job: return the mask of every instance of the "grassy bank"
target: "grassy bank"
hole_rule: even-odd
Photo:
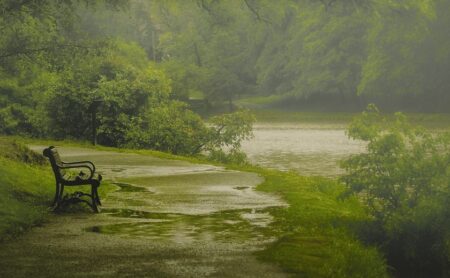
[[[43,222],[48,212],[48,207],[54,191],[54,182],[51,172],[43,164],[45,161],[43,157],[35,154],[22,145],[5,138],[0,138],[0,241],[17,235],[33,226]]]
[[[8,238],[13,237],[34,225],[38,225],[44,220],[48,210],[47,209],[53,194],[54,186],[50,172],[41,167],[28,165],[22,162],[15,161],[1,157],[0,160],[0,241]]]
[[[53,173],[46,159],[41,155],[30,150],[23,144],[9,137],[0,137],[0,242],[9,239],[13,238],[34,226],[43,224],[51,211],[49,208],[53,200],[55,189]],[[101,196],[105,196],[107,192],[115,189],[105,181],[100,188],[99,192]],[[70,193],[76,189],[70,189],[65,191]],[[87,207],[84,211],[90,210]]]
[[[342,185],[333,180],[319,177],[304,177],[292,172],[287,172],[250,167],[243,169],[239,169],[260,173],[266,180],[256,189],[278,195],[287,201],[290,207],[274,209],[270,212],[274,217],[278,240],[263,251],[258,254],[261,259],[275,263],[288,272],[304,277],[388,277],[387,268],[381,253],[374,247],[365,246],[357,239],[356,231],[370,220],[359,202],[355,199],[340,200],[339,196],[343,189]]]

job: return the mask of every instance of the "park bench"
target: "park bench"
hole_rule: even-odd
[[[63,204],[68,202],[71,203],[86,202],[95,212],[99,212],[99,205],[101,205],[100,199],[97,191],[102,179],[101,175],[95,172],[96,169],[94,164],[90,161],[69,162],[63,162],[57,150],[53,145],[43,150],[43,155],[49,159],[55,177],[56,185],[56,190],[53,205],[54,210],[58,209]],[[90,194],[80,192],[76,192],[63,198],[64,186],[81,186],[84,185],[91,185],[91,190]],[[90,197],[90,202],[81,198],[85,196]],[[82,170],[78,173],[74,172],[70,169]],[[88,173],[83,172],[83,170],[88,170]]]

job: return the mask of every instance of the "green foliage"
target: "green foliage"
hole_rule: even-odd
[[[212,134],[210,135],[211,139],[208,145],[207,149],[214,149],[228,147],[232,150],[239,150],[242,141],[252,138],[253,135],[252,130],[252,126],[256,119],[255,119],[254,115],[247,110],[242,110],[237,112],[233,113],[216,116],[212,117],[209,121],[213,126]]]
[[[398,107],[426,111],[434,110],[445,111],[449,101],[447,90],[450,86],[445,76],[449,67],[448,39],[445,34],[448,23],[448,1],[293,1],[239,1],[235,2],[201,1],[196,5],[183,1],[159,2],[146,6],[157,32],[158,58],[170,77],[174,80],[174,94],[181,98],[188,98],[192,92],[201,92],[210,103],[221,101],[231,101],[241,94],[282,95],[295,99],[299,103],[305,101],[327,103],[340,107],[347,104],[362,109],[366,103],[375,101],[391,109]]]
[[[242,26],[250,26],[254,20],[247,16],[247,11],[237,7],[235,3],[230,2],[210,1],[195,5],[191,2],[179,1],[172,2],[156,2],[150,6],[149,11],[156,24],[160,27],[158,45],[162,67],[167,71],[169,77],[174,80],[174,95],[183,98],[189,97],[192,92],[200,92],[209,103],[225,101],[231,103],[236,96],[243,93],[252,91],[255,80],[255,74],[252,65],[257,57],[252,51],[255,35],[246,31]]]
[[[199,142],[204,142],[207,131],[207,128],[200,116],[187,109],[186,104],[179,102],[171,102],[164,106],[158,106],[151,109],[142,117],[134,118],[131,127],[126,136],[126,146],[134,148],[149,148],[162,151],[170,152],[176,154],[195,154],[199,152],[198,146]]]
[[[244,152],[237,150],[231,150],[227,152],[221,149],[210,149],[208,153],[208,160],[222,163],[229,164],[241,165],[248,164],[248,160],[247,156]]]
[[[332,102],[334,106],[345,107],[345,103],[354,103],[353,107],[361,107],[368,101],[376,101],[386,107],[410,106],[416,109],[446,111],[449,101],[447,72],[449,67],[450,48],[447,34],[449,1],[290,1],[239,1],[235,2],[211,1],[94,1],[8,1],[0,1],[0,35],[0,112],[2,116],[0,131],[7,134],[17,132],[39,136],[53,132],[56,137],[86,137],[90,129],[85,124],[89,113],[79,112],[68,120],[60,111],[46,116],[49,106],[85,111],[93,99],[101,97],[95,93],[102,77],[116,85],[114,79],[134,82],[149,63],[149,58],[157,63],[150,66],[162,84],[171,79],[171,98],[185,101],[194,96],[204,98],[204,107],[227,102],[231,111],[235,99],[242,94],[280,95],[302,101]],[[126,126],[131,120],[122,115],[116,119]],[[109,132],[104,141],[123,140],[123,136],[114,139]],[[126,88],[130,93],[136,88]]]
[[[185,104],[173,100],[173,98],[187,99],[192,92],[207,95],[205,89],[211,82],[209,71],[217,72],[212,66],[201,67],[201,61],[184,69],[185,63],[174,61],[161,66],[149,61],[149,54],[155,62],[157,54],[162,57],[156,48],[155,34],[158,30],[149,19],[149,11],[160,4],[131,2],[128,10],[122,9],[124,1],[100,1],[93,5],[87,1],[67,1],[63,3],[43,0],[35,2],[22,2],[4,1],[0,3],[0,22],[7,24],[1,29],[0,56],[2,63],[0,69],[0,134],[19,134],[40,137],[87,139],[92,135],[92,113],[96,109],[97,142],[109,146],[125,146],[137,148],[152,148],[179,154],[197,154],[201,152],[213,152],[228,156],[222,149],[230,145],[232,157],[237,157],[240,141],[248,137],[251,127],[251,119],[238,112],[235,117],[226,115],[221,122],[218,117],[210,127]],[[215,43],[219,47],[227,40],[223,33]],[[118,28],[111,28],[111,16],[116,16]],[[201,53],[201,43],[194,42],[197,55]],[[167,50],[174,43],[167,34]],[[183,52],[176,50],[172,55],[182,56]],[[176,40],[186,38],[177,33]],[[130,14],[136,15],[129,22]],[[168,72],[172,80],[163,71]],[[213,93],[211,85],[208,90]],[[238,129],[236,124],[243,125]]]
[[[155,107],[151,109],[142,117],[133,118],[132,127],[127,134],[125,146],[135,148],[148,148],[170,152],[175,154],[194,155],[203,152],[208,154],[211,160],[223,162],[227,162],[242,163],[246,161],[246,156],[240,151],[241,141],[248,139],[252,136],[252,125],[254,121],[254,116],[248,111],[240,111],[211,118],[208,125],[196,114],[187,109],[186,104],[179,102],[171,102],[165,106]]]
[[[400,270],[415,272],[425,275],[444,273],[448,273],[449,248],[448,243],[450,239],[448,209],[450,197],[450,134],[446,133],[431,134],[419,128],[414,128],[408,124],[404,115],[397,113],[394,120],[389,121],[379,113],[377,108],[372,105],[361,115],[354,120],[349,127],[348,134],[351,138],[367,141],[367,152],[352,156],[342,163],[342,167],[347,170],[347,174],[341,178],[348,188],[347,194],[357,194],[367,207],[377,226],[379,243],[383,245],[392,264]]]

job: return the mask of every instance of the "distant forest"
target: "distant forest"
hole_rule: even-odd
[[[191,97],[203,97],[210,101],[230,100],[245,96],[276,96],[281,105],[288,104],[293,108],[326,106],[332,109],[361,109],[371,102],[386,110],[409,110],[423,112],[450,112],[450,2],[446,0],[405,0],[401,1],[347,0],[237,0],[229,1],[207,0],[175,1],[142,1],[134,0],[122,11],[80,8],[76,14],[80,23],[79,29],[93,39],[117,37],[128,42],[135,42],[146,51],[148,57],[158,63],[171,79],[174,95],[181,99]]]
[[[103,103],[100,113],[100,136],[106,144],[119,145],[139,136],[125,137],[131,126],[141,126],[143,130],[178,116],[182,125],[186,124],[193,128],[190,117],[197,118],[186,109],[196,109],[193,103],[212,108],[222,105],[232,107],[239,98],[272,100],[272,104],[294,109],[361,110],[369,103],[376,103],[383,111],[402,110],[421,112],[450,112],[450,0],[276,0],[182,0],[178,1],[116,0],[110,1],[66,0],[0,0],[0,133],[13,134],[19,131],[38,136],[43,133],[61,137],[86,137],[90,112],[96,100]]]

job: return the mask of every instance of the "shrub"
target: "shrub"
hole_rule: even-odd
[[[355,155],[342,162],[342,167],[348,172],[341,178],[347,187],[347,194],[357,194],[365,204],[374,221],[371,237],[383,247],[387,254],[388,260],[398,271],[414,273],[416,275],[445,275],[449,273],[450,245],[450,214],[448,208],[450,201],[450,133],[432,134],[420,128],[416,128],[408,124],[404,115],[398,112],[391,121],[381,115],[375,106],[369,105],[368,109],[351,123],[348,130],[349,137],[367,142],[367,152]]]
[[[199,152],[198,147],[199,142],[203,142],[206,140],[207,128],[200,116],[187,109],[186,103],[172,101],[166,104],[152,108],[145,114],[141,117],[137,117],[133,119],[131,126],[126,135],[126,146],[134,148],[147,148],[179,154],[194,154]]]
[[[135,148],[149,148],[163,151],[167,151],[175,154],[194,155],[202,152],[207,153],[211,160],[222,162],[230,162],[240,164],[246,162],[246,155],[240,151],[241,142],[246,139],[252,137],[252,125],[254,121],[253,115],[247,111],[240,111],[233,113],[213,117],[207,125],[200,116],[187,109],[187,105],[181,102],[171,101],[164,105],[152,108],[142,117],[137,117],[133,119],[125,139],[125,146]]]

